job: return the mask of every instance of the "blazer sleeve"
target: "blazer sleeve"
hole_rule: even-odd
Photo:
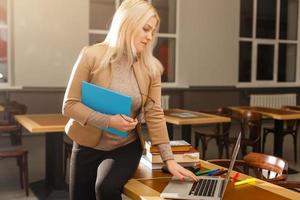
[[[73,67],[66,90],[64,97],[63,103],[62,110],[63,115],[73,119],[78,122],[82,125],[86,125],[87,120],[89,116],[93,111],[93,110],[81,103],[81,87],[82,81],[86,81],[89,82],[89,78],[91,69],[93,65],[89,54],[89,47],[84,47],[80,53],[76,62]]]
[[[152,143],[154,145],[169,143],[169,138],[163,111],[161,107],[161,77],[159,74],[158,76],[151,78],[151,82],[148,94],[154,101],[154,105],[149,111],[145,112],[145,118],[148,129],[148,133]],[[145,105],[146,107],[148,102],[147,101]]]

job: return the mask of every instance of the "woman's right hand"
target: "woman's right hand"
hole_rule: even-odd
[[[112,128],[116,129],[123,132],[127,132],[134,129],[136,126],[139,120],[131,118],[123,115],[123,118],[122,116],[118,114],[119,115],[114,115],[110,117],[108,126]]]

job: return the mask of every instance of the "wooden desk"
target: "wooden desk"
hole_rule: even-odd
[[[60,189],[65,189],[66,186],[64,181],[63,172],[63,146],[64,128],[68,120],[67,118],[62,116],[62,114],[37,114],[31,115],[16,115],[15,117],[16,121],[26,128],[29,132],[33,134],[38,133],[45,133],[46,157],[46,171],[45,180],[37,184],[39,185],[37,190],[41,191],[41,186],[44,194],[40,194],[41,198],[46,197],[42,195],[47,195],[53,189],[62,190]]]
[[[159,171],[152,171],[146,167],[145,168],[141,163],[133,179],[129,180],[124,189],[124,194],[129,197],[135,200],[137,199],[154,200],[163,200],[159,196],[164,188],[168,183],[171,177],[171,175],[163,173]],[[232,183],[229,184],[227,188],[225,193],[224,200],[233,200],[237,199],[254,200],[261,200],[270,199],[274,200],[295,199],[300,199],[300,193],[295,192],[278,186],[258,179],[254,185],[245,185],[237,187],[234,187]],[[201,161],[203,168],[210,169],[218,168],[219,166],[209,163],[205,161]],[[241,174],[239,178],[241,180],[251,177]]]
[[[283,124],[284,120],[291,120],[300,119],[300,112],[297,112],[289,110],[277,109],[260,107],[240,106],[236,106],[238,107],[230,107],[232,110],[237,111],[241,113],[248,111],[252,111],[260,113],[264,116],[274,119],[274,125],[275,129],[274,138],[273,153],[274,155],[282,158],[283,150]]]
[[[191,125],[205,124],[218,123],[222,123],[229,122],[232,120],[229,118],[216,115],[199,112],[189,111],[190,110],[176,109],[170,109],[164,111],[165,117],[167,124],[170,139],[172,140],[173,138],[173,125],[181,125],[182,127],[182,139],[190,143],[191,143]],[[189,113],[195,115],[195,117],[185,118],[171,115],[175,113]]]

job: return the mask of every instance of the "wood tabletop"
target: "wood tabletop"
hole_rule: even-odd
[[[33,133],[50,132],[64,132],[64,128],[68,120],[69,119],[65,117],[61,114],[28,114],[24,115],[16,115],[15,117],[16,121],[26,128],[29,132]]]
[[[177,109],[170,109],[164,111],[166,121],[169,123],[177,125],[187,125],[200,124],[219,123],[230,122],[231,120],[230,118],[206,113],[190,111],[189,110]],[[183,113],[182,117],[179,116]],[[189,116],[190,113],[190,118]]]
[[[124,194],[129,197],[133,199],[158,200],[163,200],[159,196],[162,191],[169,181],[172,175],[163,173],[157,169],[157,171],[151,170],[141,164],[140,165],[133,179],[129,180],[124,189]],[[274,200],[281,199],[281,200],[288,199],[300,199],[300,193],[295,192],[273,184],[263,181],[258,179],[253,185],[247,185],[236,187],[230,182],[225,193],[224,200],[247,199],[251,200],[256,199],[270,199]],[[221,168],[214,164],[205,161],[201,161],[202,168],[206,169],[210,169]],[[239,181],[250,177],[246,175],[242,174],[239,177]],[[236,173],[233,171],[232,175]]]
[[[282,120],[287,120],[300,119],[300,112],[298,112],[290,110],[279,109],[271,108],[259,107],[241,106],[235,106],[233,107],[229,107],[233,110],[242,113],[248,111],[253,111],[261,113],[261,114],[271,118],[273,119]]]

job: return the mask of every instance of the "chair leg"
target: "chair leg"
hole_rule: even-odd
[[[241,147],[242,153],[242,154],[244,157],[247,153],[247,147],[248,146],[244,145]]]
[[[25,188],[24,187],[24,183],[23,170],[23,160],[22,156],[18,157],[17,158],[17,162],[19,169],[20,183],[21,189]]]
[[[297,133],[294,135],[293,136],[294,150],[294,160],[296,164],[297,162]]]
[[[268,134],[269,133],[265,131],[263,132],[262,145],[262,151],[264,154],[265,150],[265,141]]]
[[[200,138],[202,145],[202,158],[204,161],[206,156],[207,144],[205,138],[204,138],[200,136]]]
[[[226,139],[224,142],[224,145],[226,153],[226,157],[228,160],[229,156],[229,143]]]
[[[196,133],[194,134],[195,148],[198,149],[199,147],[199,139],[200,139],[198,134]]]
[[[222,158],[223,156],[223,150],[224,142],[219,139],[216,139],[216,141],[218,148],[219,158]]]
[[[24,157],[23,163],[24,167],[23,170],[24,168],[24,184],[25,188],[26,196],[29,196],[29,189],[28,174],[28,163],[27,156],[27,152],[26,152],[23,157]]]

